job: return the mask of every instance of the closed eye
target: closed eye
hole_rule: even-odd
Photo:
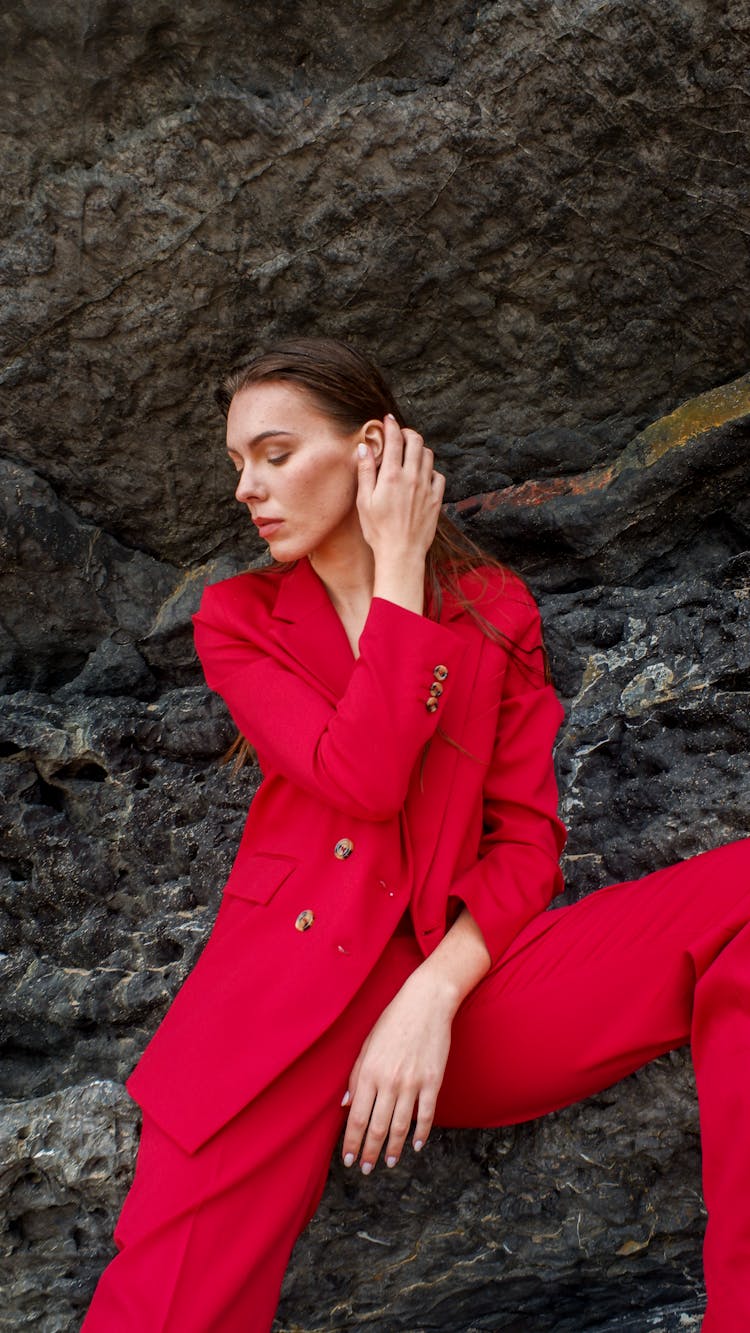
[[[288,452],[273,457],[269,456],[267,458],[268,462],[273,465],[279,465],[285,461],[289,456]]]

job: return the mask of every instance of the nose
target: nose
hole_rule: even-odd
[[[235,492],[235,497],[239,503],[247,504],[267,498],[267,487],[263,486],[250,459],[244,462]]]

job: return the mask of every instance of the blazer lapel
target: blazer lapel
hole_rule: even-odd
[[[324,585],[305,556],[281,577],[272,617],[271,635],[287,657],[291,658],[321,685],[332,702],[340,698],[346,688],[355,659],[343,626]]]

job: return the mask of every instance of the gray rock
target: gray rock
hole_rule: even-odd
[[[0,1125],[0,1156],[3,1172],[3,1205],[0,1229],[0,1286],[5,1294],[0,1320],[2,1331],[33,1327],[52,1333],[79,1328],[81,1320],[80,1287],[95,1283],[99,1269],[102,1231],[112,1232],[123,1194],[130,1182],[137,1143],[136,1124],[129,1098],[121,1085],[94,1078],[89,1082],[17,1103],[4,1103]]]
[[[740,133],[748,26],[744,6],[592,0],[565,8],[547,0],[470,6],[464,0],[371,4],[336,15],[299,0],[277,7],[262,0],[250,7],[223,0],[131,4],[116,16],[105,0],[64,10],[12,0],[5,6],[3,103],[8,149],[2,216],[8,244],[0,322],[10,451],[49,480],[78,513],[129,544],[171,561],[202,560],[248,541],[217,462],[221,433],[209,391],[217,374],[252,345],[289,332],[330,332],[359,339],[395,373],[410,409],[438,444],[535,435],[554,426],[588,437],[589,462],[609,448],[600,423],[621,423],[620,441],[667,408],[746,369],[747,138]],[[470,447],[449,461],[451,499],[470,494],[475,457]],[[516,451],[511,476],[537,475]]]
[[[750,431],[750,376],[745,376],[686,403],[636,436],[608,463],[574,475],[527,482],[467,497],[448,508],[454,518],[467,519],[472,534],[525,572],[537,588],[563,589],[622,582],[639,586],[664,584],[690,571],[704,574],[746,550],[750,542],[749,464],[747,446]]]
[[[56,496],[51,486],[28,468],[0,459],[0,501],[3,523],[0,575],[3,612],[0,627],[0,688],[11,691],[25,687],[63,690],[65,694],[133,694],[147,698],[156,691],[156,682],[148,667],[154,667],[157,678],[177,682],[196,677],[190,616],[197,608],[204,585],[237,572],[248,563],[225,555],[185,571],[126,546],[81,518]]]

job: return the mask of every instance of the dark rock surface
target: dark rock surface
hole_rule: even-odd
[[[201,559],[237,543],[241,519],[228,516],[223,468],[207,441],[218,437],[209,387],[217,371],[252,344],[296,329],[359,337],[396,375],[414,414],[436,440],[461,446],[450,463],[455,496],[486,488],[493,468],[520,478],[592,465],[665,409],[746,369],[748,156],[743,92],[750,19],[743,3],[666,0],[658,6],[601,0],[563,6],[544,0],[476,5],[466,0],[375,0],[338,11],[304,0],[275,4],[229,0],[53,6],[8,0],[1,17],[6,76],[0,82],[8,164],[4,177],[5,285],[0,332],[11,411],[6,424],[11,452],[50,481],[80,514],[137,547],[170,560]]]
[[[121,1084],[209,932],[256,777],[218,765],[234,728],[197,673],[188,621],[202,587],[261,555],[235,505],[210,391],[216,375],[251,347],[295,330],[353,337],[382,360],[449,475],[449,501],[473,535],[526,573],[541,600],[557,683],[569,711],[558,749],[570,898],[745,834],[749,824],[750,386],[747,371],[747,7],[735,0],[472,3],[468,0],[367,0],[349,7],[239,0],[40,3],[8,0],[0,17],[0,130],[3,148],[0,275],[3,411],[0,572],[0,1034],[0,1329],[72,1333],[111,1250],[111,1230],[132,1171],[138,1118]],[[566,1333],[698,1329],[701,1309],[698,1126],[689,1057],[669,1055],[602,1096],[530,1126],[484,1133],[436,1133],[423,1156],[365,1182],[333,1165],[327,1197],[294,1256],[279,1313],[278,1330],[502,1330]]]

